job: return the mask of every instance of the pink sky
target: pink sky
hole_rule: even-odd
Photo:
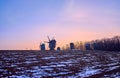
[[[95,39],[99,39],[108,37],[112,37],[118,35],[120,35],[120,30],[119,32],[120,26],[120,12],[118,9],[120,8],[118,4],[120,2],[116,0],[115,1],[111,0],[100,0],[96,1],[92,0],[91,2],[87,1],[79,0],[61,0],[60,2],[52,0],[54,1],[50,3],[48,3],[43,1],[38,2],[30,1],[25,1],[23,5],[22,1],[18,2],[8,3],[9,5],[8,6],[4,5],[3,4],[2,9],[0,9],[3,14],[0,15],[3,19],[3,23],[0,23],[1,27],[1,31],[0,38],[1,38],[0,43],[0,49],[27,49],[25,48],[32,49],[39,49],[39,45],[41,41],[47,41],[47,37],[49,34],[50,38],[54,37],[57,41],[57,46],[62,46],[67,44],[71,42],[82,41],[87,41]]]

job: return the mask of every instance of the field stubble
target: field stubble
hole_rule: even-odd
[[[24,51],[19,51],[15,50],[17,51],[0,51],[0,77],[10,77],[8,78],[17,77],[25,78],[34,77],[39,78],[39,77],[43,78],[47,78],[47,77],[51,78],[55,77],[56,78],[69,78],[74,77],[74,78],[95,77],[99,78],[114,77],[120,77],[120,52],[114,52],[96,51],[58,51],[32,51],[22,50]]]

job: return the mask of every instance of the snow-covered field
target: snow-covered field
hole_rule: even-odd
[[[5,78],[32,78],[53,78],[51,77],[58,78],[82,78],[86,77],[105,78],[113,77],[114,78],[120,78],[120,52],[114,52],[96,51],[88,51],[84,52],[80,51],[52,51],[54,52],[48,51],[44,52],[36,51],[0,51],[0,78],[2,77]]]

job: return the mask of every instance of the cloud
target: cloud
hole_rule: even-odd
[[[81,8],[77,5],[76,6],[75,0],[69,0],[65,2],[67,3],[62,7],[62,9],[59,13],[59,17],[61,22],[77,22],[84,21],[84,19],[86,19],[88,15],[85,9]]]
[[[102,8],[104,7],[100,6],[102,7],[98,6],[94,6],[94,5],[92,6],[88,5],[84,6],[84,5],[86,3],[82,2],[85,3],[83,4],[80,3],[80,1],[78,6],[77,0],[67,0],[65,5],[64,5],[62,10],[59,13],[59,21],[57,22],[61,23],[75,26],[73,27],[78,27],[82,29],[90,30],[95,31],[100,31],[98,30],[102,31],[105,27],[106,29],[107,30],[103,32],[109,31],[113,30],[113,26],[114,27],[114,31],[118,31],[118,27],[119,29],[118,25],[120,25],[120,24],[118,21],[116,26],[116,22],[114,22],[120,20],[120,18],[118,18],[120,15],[116,13],[118,12],[117,11],[113,9],[106,7]]]

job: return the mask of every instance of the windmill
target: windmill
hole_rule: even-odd
[[[56,40],[53,38],[51,41],[48,35],[47,38],[48,36],[48,41],[44,41],[44,42],[49,44],[49,49],[51,50],[55,50],[56,44]]]

